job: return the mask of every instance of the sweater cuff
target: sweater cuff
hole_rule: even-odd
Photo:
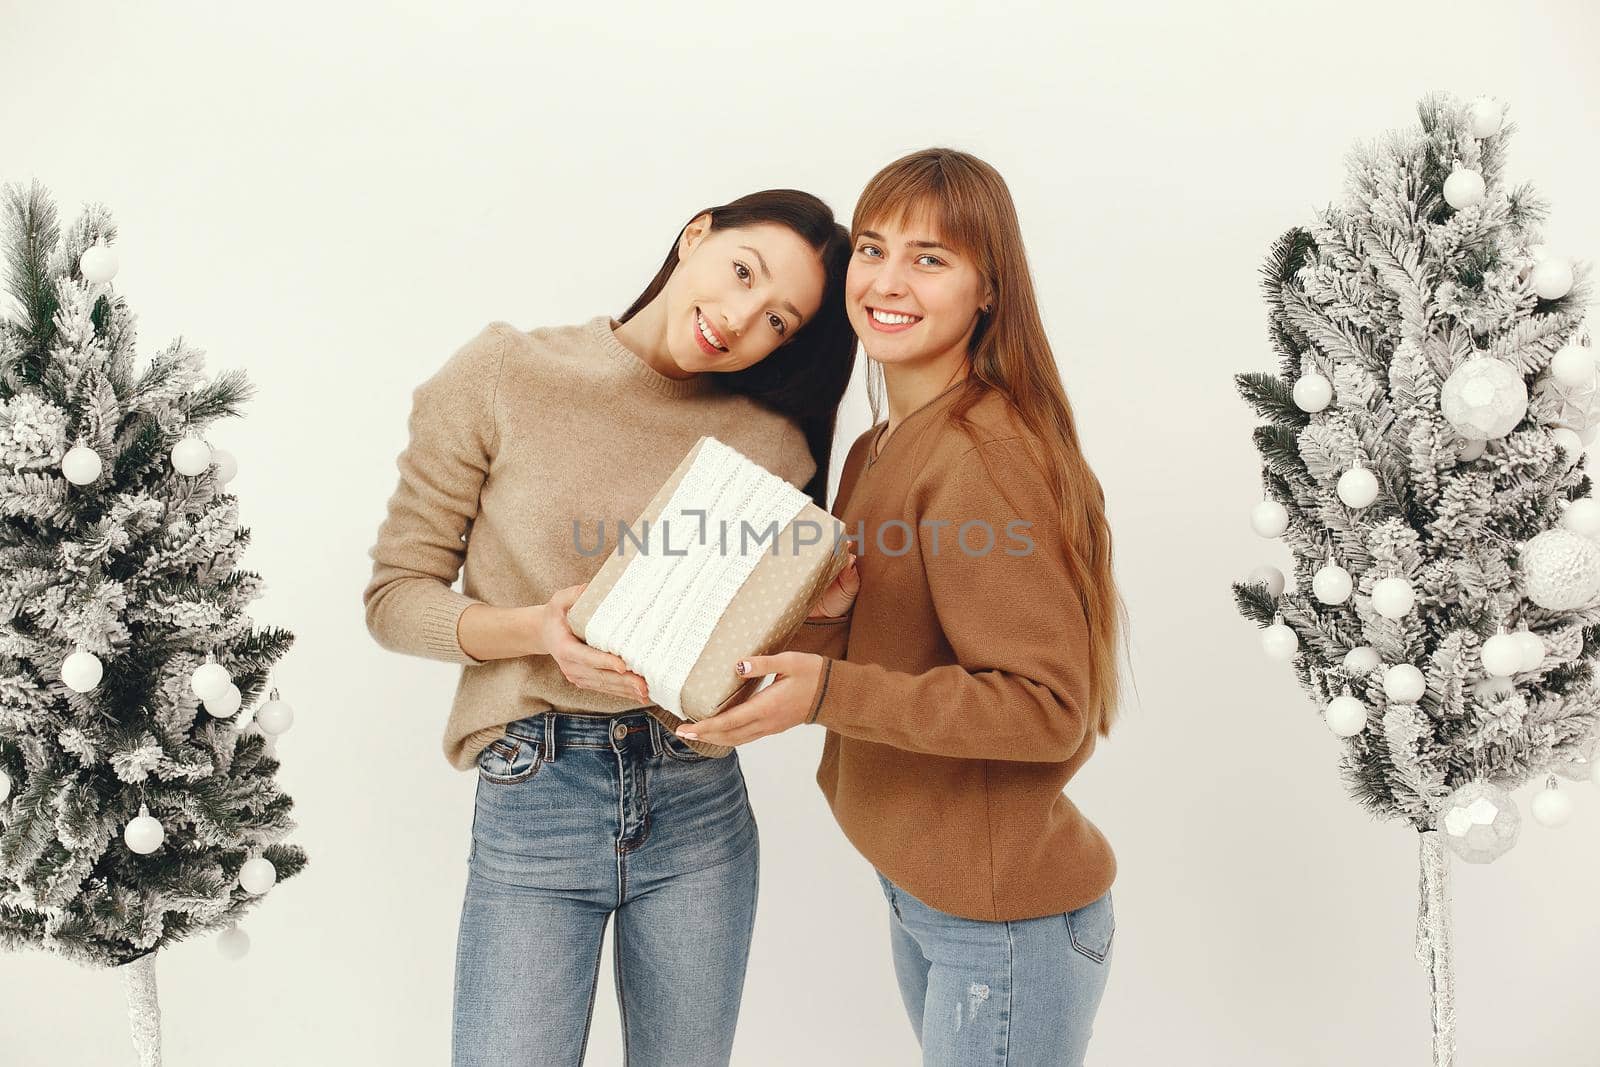
[[[825,657],[817,689],[812,699],[810,710],[805,720],[808,724],[818,722],[818,716],[827,692],[829,680],[835,660]]]
[[[458,631],[459,618],[469,606],[483,602],[458,592],[446,586],[438,593],[437,598],[424,607],[421,618],[422,634],[426,646],[440,658],[465,665],[477,665],[488,661],[475,658],[461,646]]]

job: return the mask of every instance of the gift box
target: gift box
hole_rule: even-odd
[[[741,679],[733,669],[739,658],[782,652],[819,595],[846,565],[849,551],[841,523],[795,487],[709,434],[699,439],[629,528],[622,528],[603,565],[567,613],[572,632],[593,647],[618,655],[647,682],[652,701],[680,718],[697,722],[747,698],[762,679]]]

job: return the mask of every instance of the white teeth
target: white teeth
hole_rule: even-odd
[[[876,321],[886,324],[904,324],[919,321],[917,316],[887,312],[873,308],[872,315]]]
[[[703,317],[697,311],[697,325],[702,335],[711,346],[721,351],[727,351],[726,346],[720,343],[710,331]]]

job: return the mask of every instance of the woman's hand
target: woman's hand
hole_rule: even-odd
[[[851,552],[848,557],[847,566],[837,575],[812,606],[806,617],[810,619],[823,618],[838,618],[850,612],[860,588],[861,581],[855,553]]]
[[[643,703],[649,703],[648,687],[643,677],[630,671],[621,657],[594,648],[581,640],[572,632],[567,613],[589,583],[582,583],[558,591],[544,607],[537,624],[539,643],[556,662],[567,681],[579,688],[636,699]]]
[[[823,671],[824,657],[809,653],[787,651],[776,655],[747,657],[743,662],[748,665],[744,678],[775,674],[777,679],[751,697],[704,720],[682,724],[676,730],[677,736],[718,745],[735,746],[787,730],[804,722],[809,713]]]

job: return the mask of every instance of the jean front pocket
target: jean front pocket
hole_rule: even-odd
[[[1102,897],[1082,907],[1066,913],[1065,918],[1073,948],[1082,955],[1098,963],[1104,963],[1109,954],[1115,931],[1115,920],[1111,894],[1109,889]]]
[[[693,748],[685,741],[681,739],[672,731],[663,726],[662,732],[662,751],[669,757],[679,762],[690,763],[695,763],[708,760],[712,757]]]
[[[477,761],[480,776],[483,780],[496,784],[512,784],[529,779],[540,769],[543,761],[542,747],[536,743],[513,735],[506,735],[493,741],[481,751]]]

